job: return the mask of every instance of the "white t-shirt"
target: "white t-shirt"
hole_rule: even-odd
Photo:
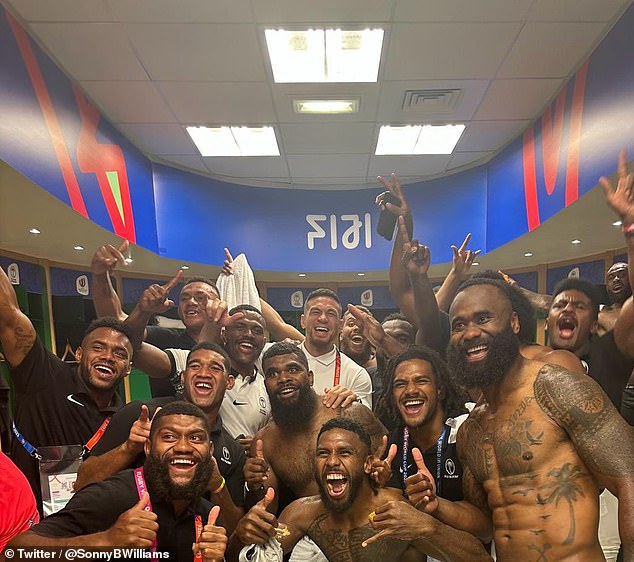
[[[372,407],[372,384],[370,376],[367,371],[335,347],[329,352],[317,357],[312,356],[306,349],[303,342],[299,347],[304,351],[308,360],[309,367],[314,376],[314,388],[318,395],[323,395],[326,388],[330,388],[334,385],[334,381],[337,353],[340,353],[341,361],[341,367],[339,384],[353,391],[357,396],[361,403],[371,409]]]

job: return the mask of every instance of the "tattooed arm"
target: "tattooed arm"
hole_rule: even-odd
[[[624,552],[624,561],[634,562],[634,431],[618,413],[607,396],[596,382],[589,377],[567,371],[552,365],[545,365],[539,371],[534,383],[535,398],[541,409],[568,433],[579,455],[595,478],[609,489],[619,500],[619,530]]]
[[[36,337],[36,332],[29,318],[20,310],[16,295],[7,276],[2,268],[0,268],[0,340],[5,358],[11,367],[17,367],[24,359],[34,344]]]

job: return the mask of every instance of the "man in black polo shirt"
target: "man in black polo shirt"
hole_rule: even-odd
[[[229,529],[242,516],[245,454],[243,449],[223,428],[219,411],[227,385],[233,385],[233,378],[229,376],[230,360],[225,350],[216,344],[204,343],[196,346],[188,355],[186,367],[181,376],[184,388],[182,399],[199,407],[205,412],[210,428],[210,437],[213,444],[213,455],[217,468],[208,487],[214,502],[219,504],[223,511],[225,521]],[[102,439],[93,450],[89,458],[81,465],[76,486],[79,490],[90,483],[104,479],[124,469],[141,465],[143,461],[143,447],[150,428],[150,420],[159,407],[164,407],[177,398],[164,397],[145,402],[139,401],[132,402],[121,409],[112,419]]]
[[[0,339],[5,357],[10,366],[14,392],[14,439],[11,452],[13,461],[27,477],[41,509],[43,503],[37,456],[52,460],[59,451],[47,448],[65,446],[64,457],[72,456],[76,462],[84,449],[90,448],[99,437],[104,423],[121,405],[115,391],[119,381],[130,373],[133,352],[127,328],[115,319],[101,319],[90,325],[76,354],[79,363],[76,367],[65,363],[43,347],[30,320],[21,312],[13,289],[5,273],[0,268]],[[42,474],[42,484],[48,499],[46,512],[59,508],[63,501],[56,501],[72,488],[72,472],[64,475],[66,488],[55,489],[55,473]]]
[[[213,470],[206,414],[194,405],[183,402],[173,402],[158,412],[154,419],[149,440],[145,445],[146,459],[142,469],[124,471],[104,481],[93,484],[75,494],[65,508],[17,537],[10,543],[10,547],[87,547],[109,549],[123,547],[154,550],[162,558],[178,561],[192,561],[196,552],[200,551],[204,562],[223,561],[226,544],[226,530],[215,525],[218,509],[201,497],[205,491]],[[116,557],[149,559],[148,552],[139,551]]]

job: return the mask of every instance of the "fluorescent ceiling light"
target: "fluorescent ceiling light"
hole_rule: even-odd
[[[314,29],[302,30],[266,29],[265,36],[275,83],[334,82],[377,82],[384,29],[347,30],[335,29]]]
[[[330,114],[357,113],[359,109],[359,98],[354,99],[331,100],[321,99],[303,100],[293,99],[293,108],[296,113],[315,114]]]
[[[228,126],[212,128],[191,126],[186,128],[188,133],[194,142],[203,157],[210,156],[279,156],[280,154],[273,127],[268,126],[262,127]]]
[[[38,229],[34,227],[29,230],[29,232],[32,234],[37,235],[41,233],[42,232]]]
[[[575,239],[570,242],[575,245],[581,244],[581,240],[577,239]]]
[[[612,226],[617,227],[622,226],[622,221],[620,220],[618,220],[614,222],[613,221]]]
[[[410,155],[433,154],[451,154],[465,129],[465,124],[456,124],[454,125],[431,125],[381,126],[375,152],[376,155]]]
[[[182,265],[180,269],[183,270],[188,270],[190,269],[188,265]]]
[[[533,255],[533,253],[531,252],[525,252],[524,255],[526,257],[532,257]]]
[[[84,247],[80,245],[75,245],[74,248],[74,250],[79,251],[83,251],[84,249]]]

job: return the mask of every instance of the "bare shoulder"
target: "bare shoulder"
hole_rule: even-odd
[[[586,370],[578,357],[570,351],[564,350],[553,350],[546,347],[542,353],[534,357],[535,360],[548,364],[556,365],[570,371],[582,374],[586,374]]]
[[[378,490],[375,503],[377,505],[381,505],[388,502],[393,501],[406,501],[403,495],[402,490],[395,488],[391,488],[382,488]]]
[[[279,520],[280,522],[293,527],[294,529],[305,533],[316,518],[326,511],[324,506],[319,496],[315,495],[297,499],[289,504],[280,515]]]

